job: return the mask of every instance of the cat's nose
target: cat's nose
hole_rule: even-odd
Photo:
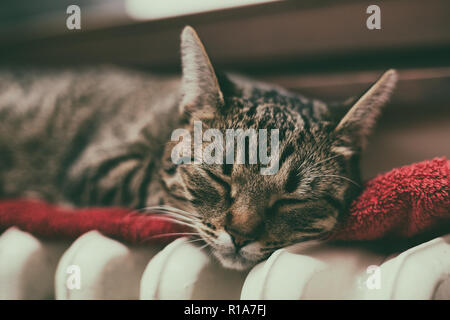
[[[236,229],[231,227],[227,227],[226,230],[230,236],[235,247],[236,251],[238,251],[243,247],[249,243],[254,240],[252,236],[245,234],[240,231]]]

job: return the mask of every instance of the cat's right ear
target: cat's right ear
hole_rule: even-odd
[[[182,32],[181,37],[182,76],[182,92],[181,113],[186,114],[197,120],[205,120],[213,118],[217,111],[224,103],[224,99],[214,70],[203,45],[194,29],[188,25]]]
[[[396,85],[398,75],[396,71],[392,69],[385,72],[381,77],[367,92],[362,95],[339,122],[334,132],[339,136],[344,137],[343,140],[348,141],[355,147],[360,150],[364,148],[368,137],[371,132],[380,113],[382,108],[387,102],[391,96]]]

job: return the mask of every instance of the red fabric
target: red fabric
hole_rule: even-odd
[[[402,167],[376,177],[367,183],[363,192],[353,203],[348,217],[337,229],[330,239],[335,240],[371,240],[385,238],[396,238],[405,239],[440,227],[450,221],[450,161],[443,159],[435,159]],[[157,242],[167,243],[179,235],[166,237],[162,234],[184,232],[188,231],[186,227],[171,222],[154,214],[143,214],[120,208],[102,208],[68,209],[37,201],[25,200],[0,200],[0,231],[12,226],[42,237],[60,237],[73,239],[90,230],[98,230],[104,234],[130,243]]]
[[[430,233],[434,230],[441,229],[438,231],[450,232],[449,224],[450,220],[450,161],[443,158],[422,162],[402,167],[376,177],[366,183],[364,191],[352,204],[349,216],[330,238],[337,240],[371,240],[385,238],[392,238],[405,239],[425,233]]]
[[[97,230],[104,234],[134,244],[149,242],[156,243],[166,243],[175,239],[178,235],[168,236],[162,236],[163,234],[172,233],[186,232],[186,228],[180,224],[175,224],[156,214],[146,214],[134,212],[123,208],[100,208],[70,209],[59,207],[38,201],[26,200],[11,200],[7,201],[0,201],[0,230],[12,226],[16,226],[23,231],[27,231],[37,236],[48,238],[63,238],[74,239],[90,230]]]

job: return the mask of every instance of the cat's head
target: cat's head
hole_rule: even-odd
[[[276,249],[299,242],[320,239],[329,234],[348,209],[350,202],[360,190],[359,155],[382,107],[391,95],[398,75],[392,70],[388,71],[360,98],[352,105],[344,116],[338,120],[323,102],[310,100],[276,87],[217,74],[213,68],[203,46],[194,30],[187,26],[183,32],[181,41],[183,73],[182,84],[183,97],[180,107],[185,128],[193,134],[193,121],[202,121],[203,129],[214,128],[224,133],[226,129],[279,129],[278,170],[273,174],[261,174],[261,164],[172,164],[171,157],[175,141],[167,145],[164,165],[161,175],[165,187],[181,209],[192,213],[189,223],[194,225],[203,239],[210,245],[212,251],[226,268],[245,269],[266,258]],[[211,142],[203,142],[204,148]]]

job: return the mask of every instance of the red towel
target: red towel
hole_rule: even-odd
[[[380,175],[367,182],[363,192],[352,204],[350,214],[341,226],[337,228],[332,238],[339,240],[371,240],[385,238],[407,239],[425,233],[429,234],[446,232],[450,234],[450,161],[443,158],[437,158],[430,161],[426,161],[402,167]]]
[[[422,162],[399,168],[378,176],[366,183],[364,191],[353,203],[348,217],[337,229],[330,239],[339,240],[370,240],[386,238],[406,239],[424,233],[439,229],[446,228],[445,232],[450,232],[450,197],[450,161],[442,158]],[[90,230],[98,230],[104,234],[130,243],[157,242],[168,242],[179,236],[177,233],[190,232],[187,228],[181,225],[172,223],[156,214],[143,214],[120,208],[101,208],[67,209],[41,202],[28,200],[0,200],[0,231],[13,226],[41,237],[52,238],[68,238],[73,239]],[[171,236],[162,236],[170,233],[176,233]]]
[[[97,230],[104,234],[120,240],[135,244],[151,242],[156,243],[168,243],[181,235],[161,236],[174,233],[186,232],[188,228],[172,222],[158,214],[146,214],[134,212],[123,208],[95,208],[69,209],[60,207],[39,201],[27,200],[0,201],[0,230],[13,226],[43,238],[57,238],[74,239],[91,230]]]

